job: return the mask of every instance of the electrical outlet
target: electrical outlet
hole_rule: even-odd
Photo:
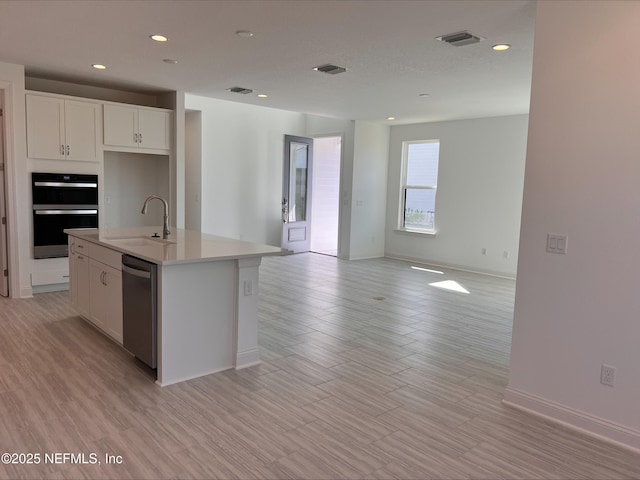
[[[504,260],[505,259],[509,259],[510,257],[510,251],[505,250],[503,253]]]
[[[601,367],[601,373],[600,382],[604,385],[611,386],[611,387],[615,386],[615,378],[616,368],[613,366],[602,364]]]
[[[487,253],[487,249],[486,248],[482,248],[481,250],[481,254],[484,255],[488,254]]]
[[[244,283],[244,296],[249,296],[253,295],[253,289],[252,280],[245,280]]]

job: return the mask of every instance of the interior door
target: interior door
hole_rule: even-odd
[[[9,292],[8,283],[9,283],[8,274],[8,260],[7,237],[6,212],[5,180],[4,169],[5,165],[4,154],[4,122],[3,113],[2,92],[0,92],[0,295],[4,296],[8,296]]]
[[[283,192],[281,208],[283,225],[282,248],[287,249],[295,253],[306,252],[310,250],[311,198],[313,146],[313,139],[309,138],[285,135],[283,178]]]

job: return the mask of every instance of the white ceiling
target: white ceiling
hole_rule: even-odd
[[[198,1],[176,0],[118,1],[0,0],[0,61],[25,65],[27,75],[143,92],[178,90],[205,96],[289,110],[359,120],[381,121],[394,115],[398,124],[526,113],[529,106],[535,13],[534,0],[446,0],[442,1],[364,0],[264,0]],[[485,38],[484,42],[458,48],[436,40],[436,36],[466,30]],[[334,76],[312,71],[313,66],[331,63],[346,67],[348,72]],[[249,95],[232,94],[225,89],[236,85],[256,90]],[[147,38],[151,33],[162,33],[171,39],[165,44],[154,42]],[[497,43],[509,43],[513,47],[505,52],[495,52],[490,47]],[[255,36],[243,39],[234,32],[249,29]],[[94,62],[108,65],[106,72],[90,68]],[[179,60],[175,66],[162,62],[165,57]],[[269,94],[267,99],[257,98],[256,93]]]

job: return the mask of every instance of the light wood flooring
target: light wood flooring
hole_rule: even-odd
[[[305,254],[264,259],[261,269],[260,344],[263,364],[240,371],[228,371],[160,389],[126,352],[90,327],[69,306],[67,292],[42,294],[28,300],[0,299],[0,452],[40,453],[40,465],[0,465],[0,478],[94,478],[391,479],[603,479],[640,478],[640,456],[504,406],[500,401],[507,382],[514,290],[514,281],[454,271],[439,274],[410,269],[411,264],[385,259],[348,262],[321,255]],[[45,452],[97,455],[101,465],[45,463]],[[456,281],[471,293],[444,291],[428,284],[448,280]],[[122,464],[105,464],[105,454],[123,457]]]

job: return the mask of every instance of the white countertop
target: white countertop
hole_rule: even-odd
[[[285,251],[277,247],[206,234],[196,231],[171,228],[172,233],[166,241],[161,238],[152,238],[153,234],[162,233],[162,227],[148,227],[96,229],[67,229],[63,231],[69,235],[125,253],[159,265],[166,265],[182,263],[193,263],[276,255],[283,255]]]

